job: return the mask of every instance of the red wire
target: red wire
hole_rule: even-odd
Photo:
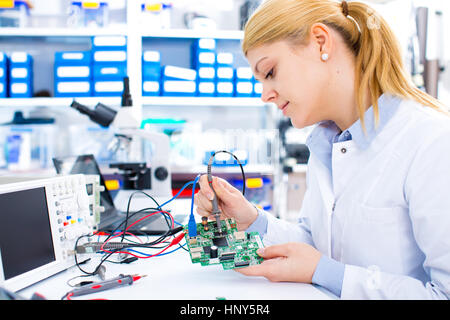
[[[148,258],[156,256],[162,253],[170,247],[175,244],[176,244],[182,240],[180,238],[176,243],[172,243],[179,237],[173,239],[171,243],[165,248],[159,252],[155,254],[148,256],[139,256],[127,251],[117,251],[114,253],[124,253],[132,256],[138,258]],[[169,212],[161,210],[162,211],[157,211],[143,217],[134,222],[128,226],[125,230],[126,231],[134,225],[143,220],[158,213],[164,213],[168,214],[171,220],[172,224],[171,223],[171,228],[174,228],[174,220],[172,216]],[[104,242],[100,248],[100,250],[101,250],[108,253],[112,253],[113,252],[104,249],[104,247],[108,242],[117,237],[122,235],[124,233],[122,232],[121,232],[116,235],[108,239],[108,240]]]
[[[157,211],[150,214],[139,219],[133,223],[128,226],[125,231],[126,231],[131,227],[141,221],[155,214],[160,213],[165,213],[169,215],[171,219],[172,225],[171,223],[171,228],[174,228],[174,220],[172,216],[169,212],[161,210],[162,211]]]

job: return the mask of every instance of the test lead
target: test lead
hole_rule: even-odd
[[[245,177],[241,162],[239,160],[234,154],[228,151],[224,150],[220,150],[220,151],[213,152],[208,162],[207,171],[207,176],[208,182],[213,192],[214,196],[212,200],[212,214],[215,218],[216,219],[217,227],[219,233],[222,234],[222,227],[220,218],[221,212],[218,205],[218,199],[215,191],[212,185],[213,180],[211,172],[212,161],[217,153],[226,153],[230,155],[235,158],[239,165],[243,176],[243,182],[244,180],[242,194],[245,195]]]
[[[111,289],[122,286],[128,285],[132,285],[136,281],[147,276],[145,275],[125,275],[121,274],[114,278],[108,280],[84,285],[67,293],[63,298],[66,298],[70,300],[71,297],[84,295],[94,293]]]
[[[216,193],[212,185],[212,177],[210,173],[210,168],[209,166],[208,175],[208,181],[211,188],[214,194],[214,197],[212,201],[212,208],[213,206],[212,213],[216,220],[218,232],[222,234],[222,230],[220,216],[221,212],[218,206],[218,201]]]

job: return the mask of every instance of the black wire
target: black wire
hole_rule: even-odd
[[[159,203],[151,196],[143,191],[139,190],[140,191],[136,191],[131,194],[128,200],[127,207],[124,230],[128,229],[127,228],[129,216],[129,212],[131,201],[134,195],[138,193],[141,193],[145,195],[154,201],[157,206],[161,211],[161,207]],[[122,236],[122,241],[123,241],[125,234],[124,232]],[[168,226],[170,229],[170,225],[168,221]],[[166,220],[167,222],[167,219]]]
[[[207,173],[210,178],[211,176],[211,172],[212,160],[218,152],[219,153],[226,153],[234,157],[234,158],[238,163],[240,167],[243,180],[242,194],[245,196],[246,186],[245,187],[246,181],[244,170],[242,165],[239,159],[232,153],[226,150],[218,150],[220,151],[213,152],[209,160],[207,168]]]
[[[105,262],[112,262],[106,260],[113,254],[124,249],[135,247],[144,247],[149,248],[164,241],[170,234],[172,230],[171,227],[170,222],[168,219],[169,215],[164,212],[160,212],[166,219],[169,228],[167,231],[154,241],[141,244],[136,244],[132,243],[121,248],[115,249],[110,249],[110,252],[105,254],[100,261],[92,273],[82,269],[78,261],[76,251],[77,246],[80,239],[86,237],[91,237],[95,234],[89,235],[85,235],[81,236],[76,240],[75,245],[75,254],[74,256],[76,265],[80,271],[88,275],[96,275],[101,265]],[[105,242],[109,240],[120,227],[136,214],[148,211],[150,213],[154,212],[161,211],[160,209],[156,208],[145,208],[134,212],[130,215],[111,232],[104,241]],[[183,246],[182,248],[187,251]],[[160,205],[157,203],[158,207]]]
[[[109,254],[108,252],[100,261],[100,262],[96,267],[93,272],[89,272],[82,269],[79,262],[78,262],[76,250],[79,240],[84,237],[91,237],[95,234],[89,235],[85,235],[81,236],[76,240],[75,244],[74,255],[75,263],[79,270],[87,275],[96,275],[101,265],[105,262],[112,262],[106,260],[113,254],[124,249],[135,247],[144,247],[149,248],[164,241],[170,234],[172,230],[171,225],[171,221],[170,217],[167,213],[162,211],[160,204],[150,195],[143,191],[139,190],[132,193],[128,199],[126,215],[125,219],[108,235],[104,242],[108,241],[121,226],[124,225],[123,230],[126,230],[128,226],[128,220],[137,214],[145,212],[151,213],[160,211],[159,213],[163,215],[168,226],[168,230],[158,238],[151,242],[141,244],[139,243],[131,243],[128,245],[126,245],[119,249],[111,249]],[[132,213],[129,211],[132,198],[136,193],[141,193],[150,198],[156,204],[157,208],[145,208]],[[241,168],[242,173],[244,178],[244,185],[243,194],[245,191],[245,177],[242,166],[239,160],[232,154],[238,162]],[[178,244],[179,247],[186,251],[190,251],[185,248],[179,243]],[[124,242],[125,232],[124,231],[121,238],[121,242]]]

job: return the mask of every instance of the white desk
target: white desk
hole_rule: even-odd
[[[82,300],[100,298],[115,300],[120,299],[128,300],[149,299],[162,300],[214,300],[219,297],[234,300],[313,300],[336,299],[333,294],[322,288],[308,284],[294,283],[274,283],[262,277],[248,277],[232,270],[223,270],[221,265],[202,266],[198,264],[193,264],[187,251],[180,249],[170,254],[146,259],[139,259],[129,264],[103,263],[106,268],[106,279],[112,278],[122,274],[133,274],[148,275],[129,286],[121,287],[89,295],[73,298]],[[73,288],[68,285],[67,281],[75,277],[84,274],[76,266],[17,292],[25,298],[30,298],[35,291],[48,299],[60,299]],[[178,199],[171,202],[166,209],[172,209],[172,215],[182,214],[186,215],[186,220],[180,222],[186,225],[190,209],[191,199]],[[100,254],[78,256],[78,261],[82,261],[89,257],[93,260],[81,266],[85,270],[91,272],[95,269],[101,256]],[[74,284],[89,280],[100,281],[99,276],[85,278],[77,278],[69,283]],[[150,254],[158,253],[159,249],[142,249],[137,250]],[[173,246],[166,251],[171,251],[179,246]],[[184,238],[180,244],[185,244]],[[138,205],[146,205],[144,202]]]
[[[312,285],[297,283],[273,283],[262,277],[248,277],[232,270],[223,270],[220,265],[202,266],[191,262],[188,252],[181,249],[167,255],[145,259],[140,259],[130,264],[119,264],[105,263],[106,269],[106,278],[111,278],[121,274],[146,274],[147,277],[140,279],[130,286],[121,287],[97,293],[73,298],[81,300],[100,298],[114,300],[118,299],[125,300],[152,299],[159,300],[163,299],[178,300],[214,300],[220,297],[229,300],[261,300],[265,299],[276,300],[318,300],[333,299],[333,295]],[[48,299],[59,299],[72,289],[66,282],[73,277],[82,274],[76,266],[59,274],[53,276],[18,292],[18,294],[29,299],[34,292],[38,292]],[[82,266],[84,270],[92,271],[97,263],[93,261]],[[99,281],[98,276],[90,278],[81,278],[71,281],[72,284],[91,279]]]

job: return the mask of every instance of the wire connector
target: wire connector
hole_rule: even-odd
[[[197,225],[195,219],[193,215],[190,215],[190,216],[188,224],[188,231],[189,237],[191,237],[192,238],[197,236]]]

